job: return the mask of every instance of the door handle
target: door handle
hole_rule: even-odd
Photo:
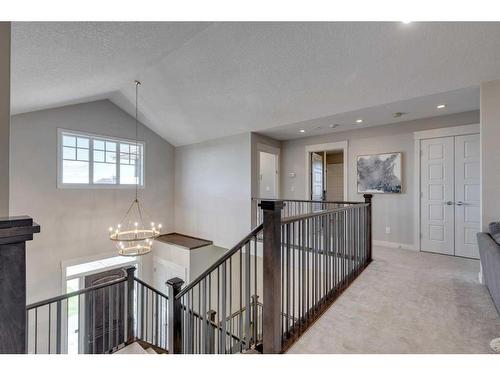
[[[465,202],[459,201],[455,204],[458,206],[462,206],[465,204],[463,203]]]
[[[452,201],[448,201],[447,200],[446,205],[453,205],[453,202]]]

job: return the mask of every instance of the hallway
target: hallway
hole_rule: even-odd
[[[500,319],[485,286],[478,283],[479,261],[405,250],[374,247],[374,260],[370,265],[333,305],[292,347],[287,353],[300,354],[327,353],[493,353],[489,346],[490,339],[500,336]]]

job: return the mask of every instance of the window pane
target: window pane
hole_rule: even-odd
[[[94,161],[99,162],[104,162],[104,151],[94,150]]]
[[[120,163],[123,164],[130,164],[130,160],[129,159],[130,155],[127,153],[120,153]]]
[[[93,144],[94,149],[98,150],[102,150],[106,149],[104,147],[105,142],[100,140],[95,140],[94,139]]]
[[[63,147],[63,159],[67,159],[74,160],[76,159],[76,149],[71,147]]]
[[[139,146],[137,147],[134,145],[130,145],[130,153],[136,154],[137,152],[137,148],[138,150]]]
[[[128,153],[130,152],[130,148],[128,144],[122,144],[124,143],[120,144],[120,151],[124,153]]]
[[[110,142],[106,141],[106,151],[116,151],[116,143],[114,142]]]
[[[135,166],[129,165],[121,165],[120,168],[120,183],[123,184],[137,184],[136,170]]]
[[[63,138],[63,145],[66,146],[70,146],[75,147],[76,145],[76,138],[73,136],[68,136],[64,135]]]
[[[116,164],[94,163],[94,183],[99,184],[116,184]]]
[[[62,182],[70,184],[76,183],[87,184],[89,183],[89,163],[81,161],[75,161],[63,160],[63,175]]]
[[[81,161],[89,161],[89,150],[87,149],[79,149],[81,148],[77,149],[77,159]]]
[[[88,149],[89,147],[89,139],[87,138],[82,138],[78,137],[77,140],[77,147],[81,148],[85,148]]]
[[[114,152],[106,152],[106,163],[116,163],[116,153]]]

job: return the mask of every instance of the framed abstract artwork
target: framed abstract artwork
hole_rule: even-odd
[[[388,153],[368,155],[357,156],[357,187],[358,193],[402,193],[402,176],[401,172],[402,157],[402,153],[398,152],[396,153]]]

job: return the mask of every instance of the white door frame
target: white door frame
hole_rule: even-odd
[[[344,141],[321,144],[309,145],[305,147],[305,186],[304,199],[309,200],[311,195],[310,194],[310,172],[310,152],[333,151],[343,151],[343,171],[344,175],[343,188],[343,193],[344,201],[348,201],[348,141],[346,140]]]
[[[416,251],[421,251],[421,209],[420,205],[421,187],[420,171],[421,165],[420,161],[421,157],[421,141],[425,139],[438,138],[465,135],[480,134],[480,124],[471,124],[462,126],[434,129],[414,132],[414,158],[415,162],[414,173],[414,188],[415,192],[414,201],[414,234],[415,242],[414,247]],[[479,181],[482,187],[482,174]],[[482,188],[480,200],[482,203]],[[479,207],[482,207],[481,202]]]
[[[257,162],[257,168],[259,176],[258,183],[258,187],[259,197],[260,199],[260,182],[261,184],[260,177],[260,152],[264,152],[276,155],[276,179],[275,184],[276,194],[276,198],[279,198],[281,196],[280,191],[280,148],[261,143],[257,143],[257,148],[258,155]]]

